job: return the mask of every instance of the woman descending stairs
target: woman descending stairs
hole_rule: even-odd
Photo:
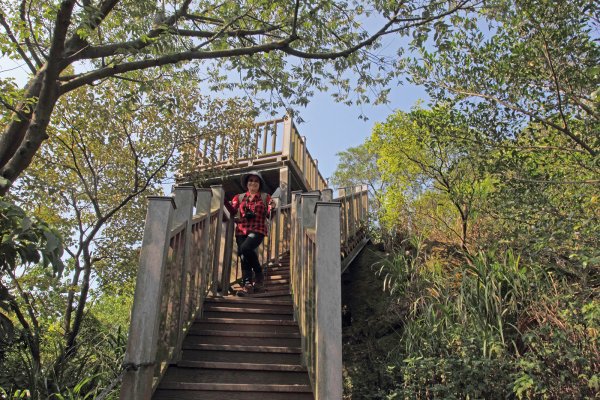
[[[239,297],[234,295],[218,298],[206,298],[202,318],[196,320],[184,341],[181,360],[170,366],[152,398],[156,400],[226,399],[233,398],[269,400],[288,399],[314,399],[306,368],[301,365],[300,335],[298,325],[293,319],[293,307],[289,289],[289,259],[282,259],[282,267],[268,268],[265,279],[265,292]]]

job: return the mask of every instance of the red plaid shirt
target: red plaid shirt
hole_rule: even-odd
[[[231,204],[235,212],[240,211],[241,218],[237,221],[235,234],[236,236],[247,235],[251,232],[259,233],[266,236],[268,231],[267,222],[267,216],[270,215],[271,209],[270,205],[271,197],[268,193],[266,199],[267,206],[266,207],[259,192],[253,196],[248,192],[246,192],[240,205],[238,194],[233,197]],[[250,219],[245,218],[246,209],[255,212],[255,217]]]

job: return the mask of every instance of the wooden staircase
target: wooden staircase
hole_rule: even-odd
[[[181,360],[169,367],[153,396],[154,400],[229,399],[237,398],[244,399],[277,400],[282,399],[314,399],[307,369],[301,365],[300,331],[293,317],[293,306],[289,288],[289,258],[283,258],[281,267],[268,268],[265,277],[265,292],[238,298],[234,295],[218,298],[207,298],[204,305],[202,318],[195,321],[184,341]]]

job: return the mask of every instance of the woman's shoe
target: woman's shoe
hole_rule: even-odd
[[[254,293],[261,293],[265,292],[264,283],[262,282],[256,282],[254,285]]]
[[[254,293],[254,288],[252,284],[248,283],[244,285],[244,286],[241,290],[237,291],[236,295],[242,297]]]

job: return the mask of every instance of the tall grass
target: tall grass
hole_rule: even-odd
[[[387,398],[427,399],[432,398],[591,398],[598,394],[598,323],[600,306],[595,296],[582,297],[580,292],[569,290],[569,284],[558,280],[540,266],[524,263],[518,255],[509,250],[504,252],[488,251],[466,258],[461,265],[441,269],[424,253],[422,239],[412,239],[418,245],[379,265],[377,272],[384,277],[385,287],[404,306],[403,327],[400,343],[391,351],[388,358],[390,387],[386,393]]]

